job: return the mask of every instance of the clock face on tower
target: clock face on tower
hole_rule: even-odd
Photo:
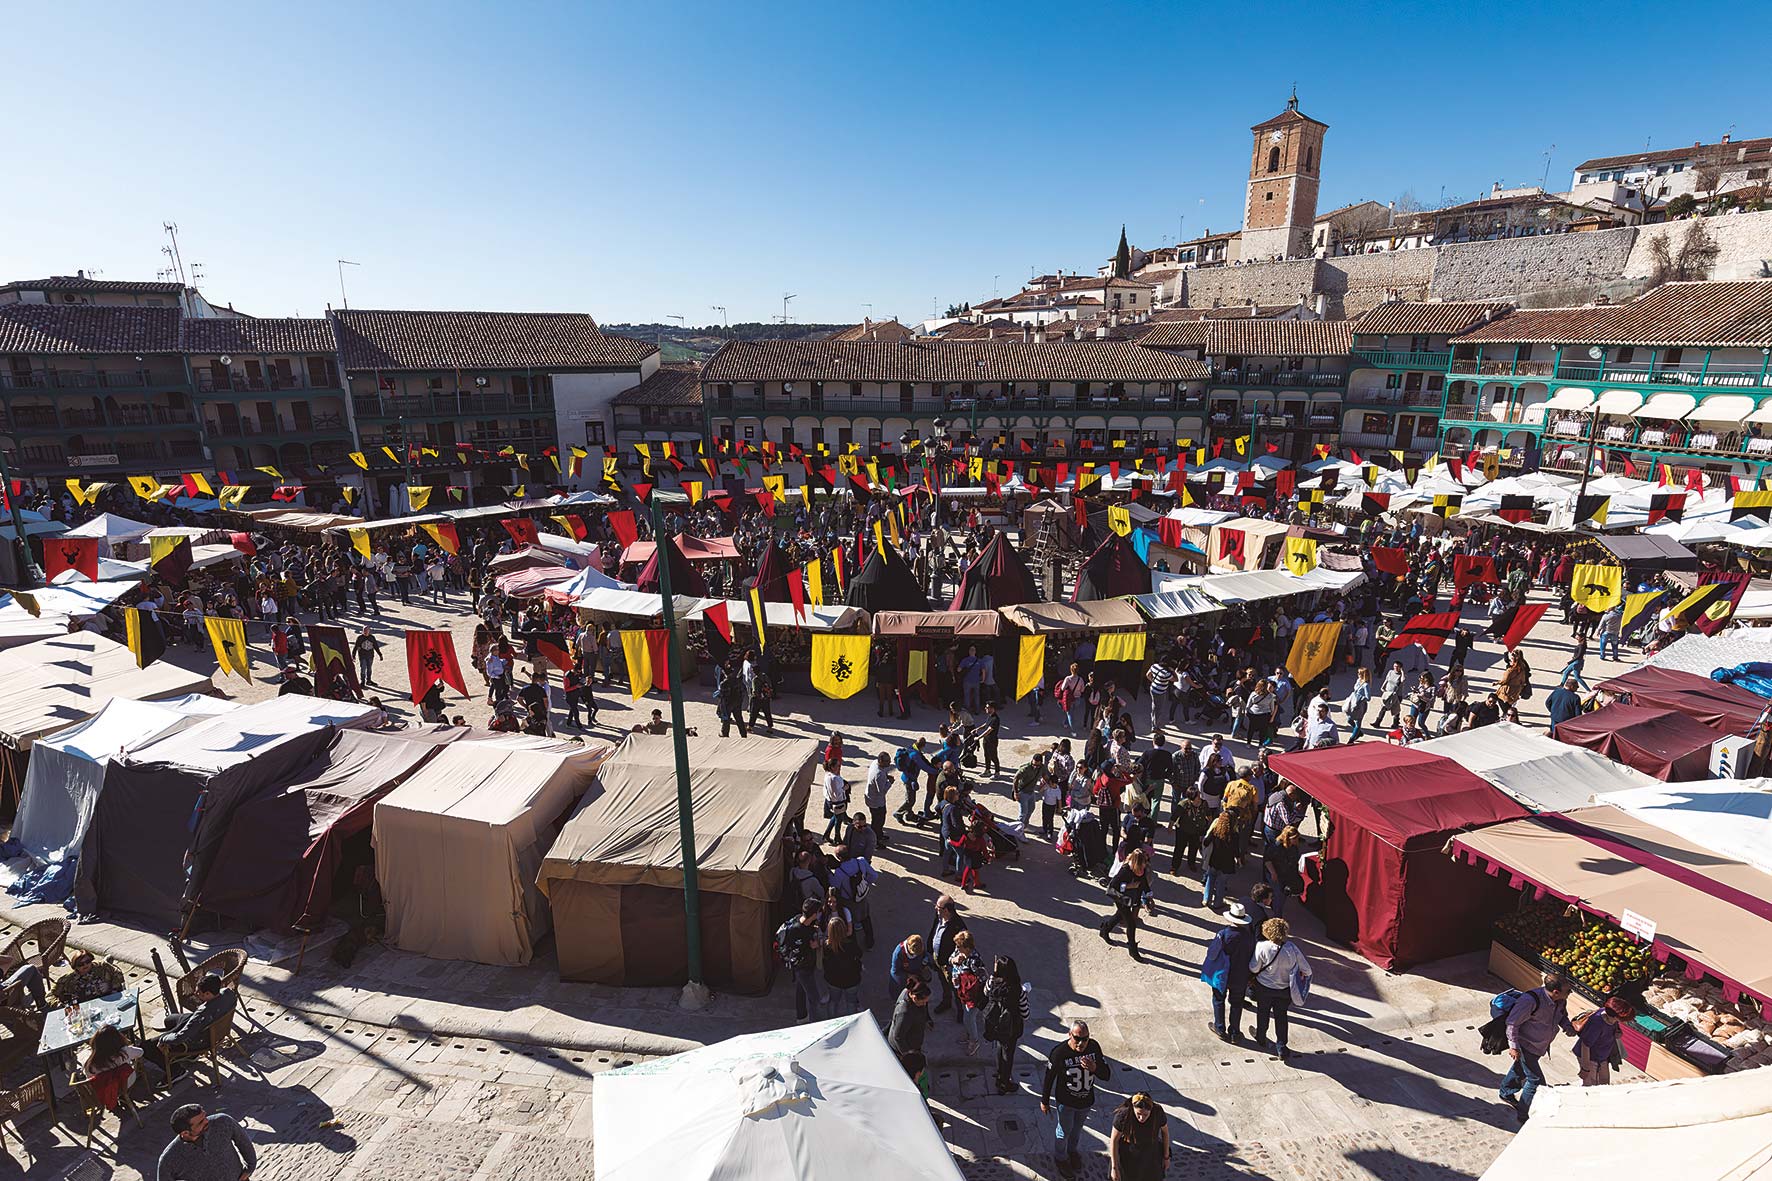
[[[1282,142],[1284,137],[1282,131],[1276,130],[1271,133],[1270,138],[1271,142],[1277,144]]]

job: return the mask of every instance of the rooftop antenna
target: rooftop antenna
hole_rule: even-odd
[[[362,264],[350,260],[336,259],[343,310],[348,310],[349,307],[342,267],[348,265],[356,267]]]
[[[199,285],[206,279],[205,268],[205,264],[198,262],[194,262],[191,266],[191,278],[193,287]]]
[[[783,310],[780,316],[780,323],[784,325],[788,324],[790,320],[788,309],[788,304],[792,299],[797,298],[797,294],[784,294],[782,301],[783,306]]]
[[[685,322],[685,318],[683,315],[671,314],[667,314],[667,318],[677,321],[679,328],[683,327]]]
[[[871,322],[872,318],[872,307],[875,306],[871,303],[864,303],[865,316],[867,320]]]
[[[1548,182],[1548,173],[1550,166],[1552,155],[1558,146],[1554,143],[1543,153],[1545,160],[1545,165],[1541,180],[1540,188],[1543,189]]]
[[[169,240],[169,245],[160,248],[172,264],[172,270],[181,286],[189,286],[177,238],[178,226],[172,222],[163,222],[163,229]]]
[[[719,311],[722,315],[722,323],[724,327],[729,327],[728,309],[722,305],[710,305],[711,310]]]

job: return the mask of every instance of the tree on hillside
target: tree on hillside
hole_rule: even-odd
[[[1126,234],[1125,226],[1123,225],[1114,261],[1113,272],[1113,277],[1120,278],[1127,278],[1130,274],[1130,250]]]
[[[1651,271],[1650,286],[1655,287],[1671,282],[1707,279],[1720,252],[1719,247],[1701,219],[1695,219],[1687,223],[1687,228],[1677,246],[1672,243],[1673,231],[1658,235],[1650,244]]]

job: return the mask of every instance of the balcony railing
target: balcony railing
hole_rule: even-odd
[[[111,370],[79,371],[37,370],[29,372],[11,371],[0,373],[0,389],[136,389],[153,386],[183,386],[187,384],[182,372],[157,378],[149,369],[135,370]]]
[[[1595,428],[1587,416],[1557,415],[1547,424],[1544,436],[1544,448],[1576,448],[1584,453],[1591,429],[1597,448],[1670,452],[1710,457],[1772,462],[1772,437],[1764,437],[1751,430],[1721,428],[1720,424],[1666,422],[1658,420],[1604,419]]]
[[[1347,380],[1346,374],[1293,370],[1272,372],[1246,369],[1227,369],[1214,371],[1213,384],[1233,384],[1246,387],[1259,388],[1337,389],[1345,387]]]
[[[925,417],[939,415],[976,417],[987,414],[1021,411],[1100,414],[1114,412],[1154,411],[1178,414],[1201,413],[1205,404],[1202,398],[1159,394],[1115,397],[1100,395],[1079,398],[1072,394],[1050,394],[1045,396],[955,395],[944,398],[869,397],[834,394],[821,396],[717,396],[706,401],[708,412],[717,417],[739,414],[887,415]]]
[[[115,425],[130,426],[168,426],[195,425],[197,421],[195,411],[188,409],[177,409],[159,406],[120,406],[109,414],[110,421]]]
[[[343,390],[342,380],[336,379],[314,382],[305,371],[286,374],[269,373],[256,377],[240,374],[219,377],[200,370],[196,378],[198,392],[203,393],[270,393],[306,390]]]
[[[195,426],[197,421],[195,413],[191,409],[160,406],[123,405],[103,410],[89,407],[56,409],[43,407],[11,407],[0,413],[0,423],[6,423],[9,429],[32,430],[90,429],[108,426],[119,427]]]
[[[1399,390],[1370,390],[1350,392],[1344,402],[1349,406],[1371,406],[1391,408],[1430,408],[1438,410],[1445,398],[1441,391]]]
[[[272,435],[299,435],[319,433],[343,432],[347,429],[342,414],[313,414],[308,424],[304,426],[289,418],[279,417],[276,421],[263,423],[251,418],[242,418],[232,422],[205,422],[206,433],[223,438],[254,438]]]
[[[1491,407],[1485,408],[1476,403],[1449,401],[1440,416],[1445,422],[1472,423],[1482,426],[1521,426],[1534,429],[1542,427],[1542,418],[1528,418],[1529,411],[1543,409],[1543,403],[1539,402],[1529,407],[1515,404],[1505,405],[1499,408]]]
[[[1450,352],[1376,351],[1362,351],[1355,354],[1358,363],[1367,367],[1445,371],[1451,358]]]
[[[465,417],[493,413],[554,413],[554,400],[551,391],[521,395],[460,390],[459,394],[439,393],[425,395],[381,397],[373,395],[353,395],[353,408],[358,418],[381,419],[408,417]]]
[[[1757,388],[1772,384],[1762,366],[1713,365],[1709,367],[1684,365],[1659,367],[1603,365],[1599,363],[1567,361],[1557,368],[1556,375],[1559,379],[1603,383],[1734,388]]]

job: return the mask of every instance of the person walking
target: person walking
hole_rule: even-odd
[[[1143,961],[1137,945],[1137,934],[1140,910],[1148,903],[1151,885],[1148,872],[1148,858],[1143,848],[1135,848],[1128,853],[1124,862],[1108,881],[1108,888],[1116,910],[1098,929],[1104,941],[1111,943],[1111,932],[1124,923],[1129,954],[1134,961]]]
[[[1043,784],[1047,776],[1046,763],[1048,752],[1041,750],[1034,753],[1032,760],[1018,770],[1012,781],[1012,791],[1017,803],[1019,820],[1022,833],[1027,833],[1036,804],[1041,801]]]
[[[822,837],[825,844],[832,844],[842,839],[848,819],[848,806],[850,793],[839,763],[828,768],[825,775],[823,802],[823,812],[827,822]]]
[[[1355,682],[1343,704],[1350,728],[1348,741],[1351,743],[1358,740],[1361,735],[1364,720],[1372,698],[1372,690],[1370,680],[1370,670],[1363,666],[1357,670]]]
[[[1288,1011],[1295,998],[1294,984],[1299,981],[1301,987],[1308,987],[1311,971],[1303,954],[1291,939],[1289,926],[1283,918],[1271,918],[1262,925],[1262,938],[1251,957],[1252,988],[1256,1002],[1255,1045],[1262,1050],[1273,1050],[1281,1061],[1289,1060],[1288,1037]],[[1270,1018],[1274,1024],[1275,1040],[1271,1047],[1266,1039]]]
[[[1176,681],[1176,674],[1166,659],[1160,656],[1150,664],[1147,676],[1149,691],[1151,730],[1154,735],[1161,726],[1159,711],[1168,701]]]
[[[1499,1089],[1498,1096],[1512,1107],[1519,1123],[1526,1123],[1536,1090],[1544,1083],[1542,1059],[1549,1050],[1559,1029],[1572,1035],[1576,1033],[1567,1014],[1566,1006],[1571,990],[1567,980],[1558,972],[1543,973],[1541,986],[1522,993],[1513,1000],[1506,1016],[1506,1040],[1511,1063]]]
[[[860,1012],[860,988],[863,964],[863,948],[854,937],[853,928],[841,914],[833,914],[826,925],[823,960],[824,981],[827,988],[827,1015],[833,1018]]]
[[[1231,901],[1222,917],[1223,925],[1208,943],[1204,953],[1200,977],[1212,989],[1212,1018],[1209,1024],[1215,1035],[1230,1044],[1240,1044],[1242,1039],[1241,1021],[1244,1008],[1251,963],[1258,940],[1249,913],[1240,901]]]
[[[246,1181],[258,1164],[257,1149],[235,1119],[223,1113],[208,1115],[200,1104],[185,1104],[174,1110],[169,1121],[175,1137],[160,1154],[156,1176],[161,1181]]]
[[[1050,1051],[1042,1085],[1040,1104],[1042,1115],[1050,1115],[1055,1100],[1058,1106],[1054,1137],[1054,1161],[1057,1171],[1065,1178],[1075,1177],[1082,1163],[1080,1151],[1081,1137],[1094,1102],[1096,1081],[1111,1077],[1111,1068],[1085,1022],[1077,1021],[1071,1025],[1067,1039]]]
[[[995,776],[1002,773],[999,751],[999,744],[1001,728],[1001,717],[995,701],[987,701],[984,707],[984,718],[979,727],[981,742],[982,764],[982,773],[987,776]]]
[[[802,902],[799,913],[785,922],[776,934],[776,947],[779,957],[794,979],[797,1023],[820,1019],[824,1001],[818,975],[818,951],[823,939],[820,924],[823,908],[819,899],[809,897]]]
[[[869,814],[873,830],[881,848],[890,847],[885,825],[889,803],[888,797],[893,783],[893,768],[891,755],[881,750],[869,770],[864,791],[864,802]]]
[[[1064,717],[1067,733],[1073,738],[1077,736],[1076,716],[1079,706],[1087,709],[1087,683],[1081,674],[1080,663],[1074,662],[1069,665],[1069,673],[1055,686],[1055,698]]]
[[[1109,1152],[1111,1181],[1161,1181],[1170,1166],[1170,1144],[1165,1115],[1147,1091],[1137,1091],[1115,1110],[1111,1126]]]
[[[1611,997],[1602,1007],[1574,1019],[1572,1025],[1576,1032],[1576,1055],[1581,1086],[1601,1086],[1610,1084],[1611,1071],[1621,1064],[1619,1026],[1635,1017],[1635,1007],[1621,997]]]
[[[999,1094],[1011,1094],[1014,1089],[1012,1074],[1016,1045],[1023,1035],[1031,1014],[1029,996],[1032,987],[1021,979],[1017,963],[1011,956],[997,955],[989,979],[986,983],[980,1017],[980,1029],[983,1036],[996,1046],[995,1086]]]
[[[353,646],[359,667],[360,683],[366,686],[372,684],[372,672],[373,664],[382,651],[383,645],[372,633],[368,625],[364,625],[353,642]]]
[[[1378,692],[1380,704],[1374,719],[1375,728],[1382,730],[1386,713],[1392,714],[1392,726],[1401,726],[1404,697],[1407,683],[1401,662],[1392,660]]]
[[[936,974],[942,989],[942,999],[933,1011],[939,1013],[947,1011],[954,1005],[953,987],[948,971],[958,933],[968,929],[964,919],[959,916],[957,902],[950,896],[945,894],[938,897],[934,905],[934,913],[927,941]]]
[[[1202,883],[1202,905],[1215,912],[1222,909],[1228,880],[1240,868],[1242,859],[1240,832],[1235,814],[1229,811],[1221,811],[1208,828],[1202,847],[1205,870]]]
[[[1603,613],[1598,624],[1599,644],[1598,659],[1605,660],[1609,649],[1613,660],[1621,659],[1620,647],[1621,629],[1624,607],[1621,601],[1614,604]]]

